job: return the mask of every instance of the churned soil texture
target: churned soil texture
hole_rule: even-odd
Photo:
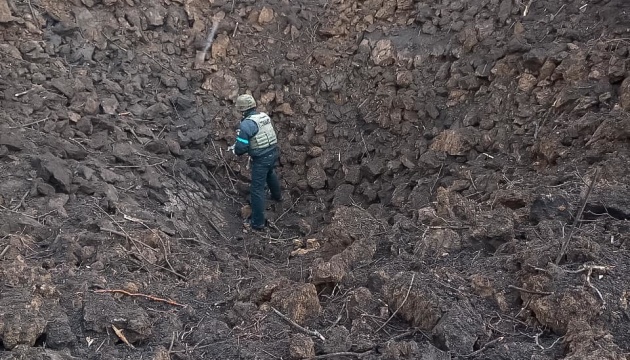
[[[630,349],[630,242],[630,179],[627,171],[630,155],[630,5],[624,1],[402,0],[203,1],[199,0],[0,0],[0,359],[504,359],[626,359]],[[250,233],[241,225],[248,212],[249,161],[226,152],[239,121],[232,107],[236,95],[249,90],[273,119],[281,140],[280,176],[285,190],[283,203],[268,203],[269,231]]]

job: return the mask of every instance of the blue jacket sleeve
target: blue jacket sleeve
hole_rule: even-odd
[[[249,145],[250,139],[254,137],[258,131],[258,127],[254,121],[250,120],[243,120],[240,125],[240,132],[236,139],[235,146],[235,155],[242,155],[248,153],[249,149]]]

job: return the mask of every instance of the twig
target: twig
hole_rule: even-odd
[[[386,326],[398,312],[406,302],[408,298],[414,282],[416,273],[413,273],[411,281],[405,297],[402,302],[394,312],[375,332],[379,332],[382,328]]]
[[[117,47],[125,52],[128,52],[128,50],[117,44],[102,31],[101,30],[101,34],[111,43]],[[118,115],[125,114],[123,113],[122,113]]]
[[[168,354],[169,354],[173,351],[172,350],[174,344],[175,336],[175,332],[173,332],[172,335],[172,337],[170,345],[168,350]]]
[[[219,153],[215,144],[212,140],[210,141],[216,154],[219,159],[221,159],[225,168],[226,174],[231,186],[233,190],[236,190],[234,183],[231,177],[230,176],[230,171],[234,176],[235,174],[234,172],[223,155]]]
[[[134,297],[142,297],[154,301],[166,303],[170,305],[182,307],[186,307],[188,305],[178,303],[172,300],[168,299],[164,299],[149,295],[138,293],[132,293],[124,290],[116,289],[102,289],[100,290],[94,290],[95,293],[118,293]]]
[[[594,286],[591,282],[591,274],[593,273],[594,267],[593,266],[589,267],[588,272],[586,275],[586,284],[592,289],[599,295],[599,298],[602,302],[602,306],[606,307],[606,301],[599,290],[599,289]]]
[[[16,211],[21,207],[22,207],[26,198],[30,192],[30,190],[28,191],[26,191],[24,195],[22,197],[17,205],[11,210]]]
[[[528,4],[526,5],[524,10],[523,13],[523,17],[526,17],[529,11],[530,7],[532,4],[534,0],[529,0]]]
[[[0,254],[0,259],[6,254],[9,249],[11,245],[9,243]]]
[[[367,355],[372,353],[374,350],[372,349],[361,353],[353,352],[341,352],[326,354],[316,356],[311,358],[312,359],[320,359],[335,358],[343,356],[349,356],[359,358],[361,358]]]
[[[557,16],[564,8],[566,5],[567,4],[563,4],[560,8],[555,14],[551,16],[551,20],[553,21]]]
[[[31,88],[31,89],[21,92],[14,94],[15,97],[18,98],[27,94],[33,90],[35,88]]]
[[[239,24],[240,23],[236,22],[235,28],[233,33],[232,36],[233,37],[235,37],[238,29]]]
[[[338,324],[341,320],[342,319],[344,310],[346,310],[346,303],[344,303],[339,314],[337,318],[326,330],[327,331],[329,330]]]
[[[555,264],[558,265],[563,257],[566,253],[569,243],[573,235],[585,208],[589,198],[596,183],[600,174],[601,170],[598,166],[595,171],[593,178],[589,187],[588,188],[587,193],[577,214],[575,218],[570,232],[568,236],[564,241],[562,245],[561,250],[556,259]]]
[[[132,348],[135,348],[127,339],[121,329],[119,329],[114,325],[112,324],[111,326],[115,333],[119,338],[121,340],[127,345]]]
[[[0,205],[0,209],[4,210],[21,215],[22,215],[35,220],[39,222],[38,217],[34,216],[8,208],[2,205]]]
[[[38,27],[40,26],[39,21],[36,16],[34,10],[32,6],[31,0],[27,0],[27,3],[29,7],[31,14],[33,18],[33,20]]]
[[[312,359],[322,359],[335,357],[340,356],[353,356],[359,358],[361,358],[372,353],[374,350],[374,348],[363,352],[358,353],[356,352],[343,352],[324,354],[313,357]],[[413,329],[395,336],[384,342],[381,344],[385,344],[391,341],[397,341],[401,339],[414,334],[417,332],[422,332],[417,329]],[[428,339],[430,339],[424,333],[422,334]]]
[[[169,160],[165,159],[164,160],[152,164],[138,165],[124,165],[112,166],[112,168],[133,168],[152,167],[157,166],[162,164],[168,161]]]
[[[519,287],[512,285],[508,285],[508,289],[509,288],[532,294],[541,295],[551,295],[554,293],[552,292],[547,292],[532,290],[527,289]]]
[[[9,129],[13,129],[22,128],[38,124],[45,121],[49,119],[47,116],[46,118],[36,121],[25,124],[22,125],[9,127]]]
[[[444,229],[461,230],[470,229],[470,226],[428,226],[427,229]]]
[[[486,350],[488,348],[498,342],[503,340],[504,338],[505,337],[500,337],[488,342],[484,345],[484,346],[477,350],[469,354],[465,355],[461,355],[461,357],[466,358],[475,356]]]
[[[310,330],[303,327],[298,324],[292,320],[287,316],[283,314],[279,311],[273,307],[270,308],[279,316],[284,320],[297,329],[303,332],[308,335],[315,336],[324,341],[326,340],[323,335],[317,331]]]
[[[142,53],[148,57],[154,62],[162,68],[172,73],[172,74],[179,75],[179,74],[174,71],[168,67],[167,67],[157,60],[151,55],[145,51],[142,51]]]
[[[435,181],[431,187],[430,190],[430,194],[434,193],[433,192],[433,190],[440,178],[441,172],[443,168],[444,164],[445,163],[442,163],[439,170]]]
[[[281,218],[294,208],[296,205],[300,200],[302,196],[301,194],[292,204],[290,208],[286,210],[277,218],[273,221],[274,223],[278,222]]]

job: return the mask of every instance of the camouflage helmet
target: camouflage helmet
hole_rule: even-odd
[[[243,95],[238,96],[236,100],[236,107],[240,112],[244,112],[257,106],[255,100],[251,95],[247,94],[243,94]]]

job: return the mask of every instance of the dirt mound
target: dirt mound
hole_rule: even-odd
[[[621,0],[580,1],[444,0],[289,1],[71,0],[0,1],[0,295],[0,359],[146,358],[151,359],[299,359],[323,355],[333,358],[390,359],[502,358],[545,359],[625,359],[630,345],[628,338],[628,173],[630,126],[629,5]],[[225,151],[237,127],[232,100],[247,90],[273,118],[281,141],[280,173],[286,201],[267,210],[274,229],[262,234],[244,232],[239,215],[247,201],[249,164]]]

